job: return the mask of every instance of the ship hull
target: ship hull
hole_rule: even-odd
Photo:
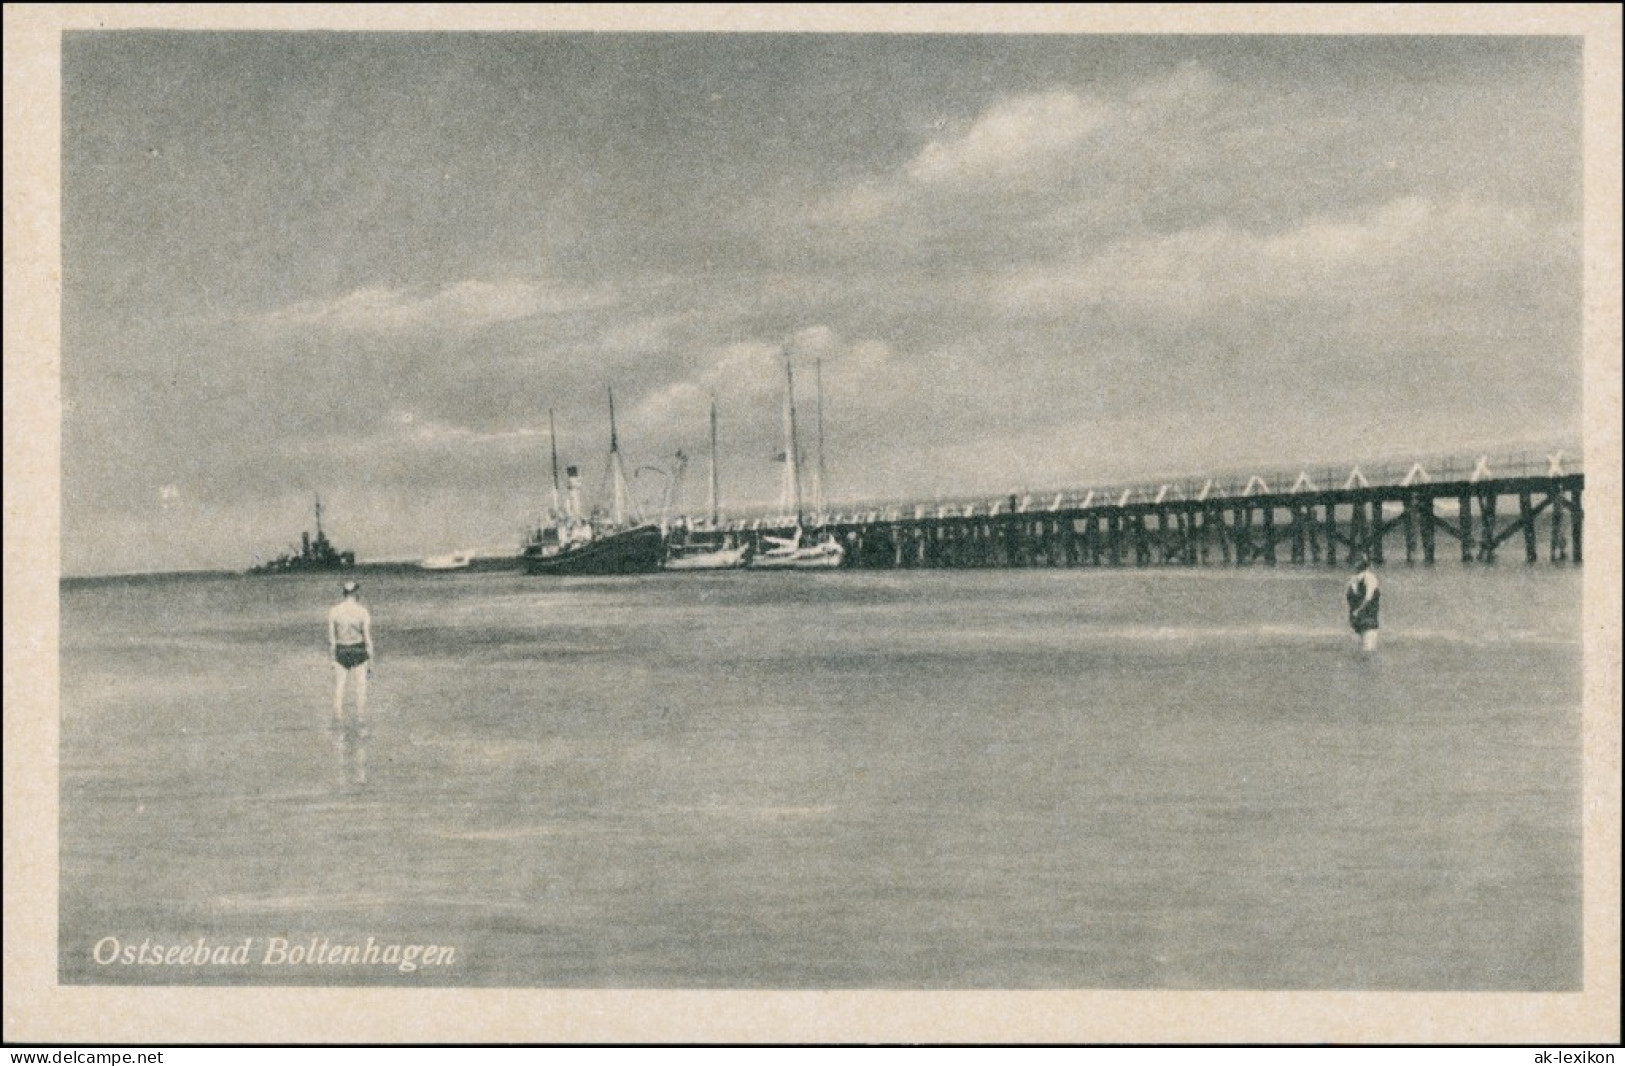
[[[433,572],[446,572],[467,570],[471,568],[473,561],[473,556],[468,554],[455,554],[457,555],[432,557],[424,560],[418,565],[420,569]]]
[[[297,556],[283,557],[254,567],[247,571],[251,575],[269,575],[319,573],[335,573],[353,570],[355,566],[353,554],[346,552],[335,558],[309,558]]]
[[[840,568],[844,562],[844,553],[815,552],[810,550],[802,550],[793,555],[776,555],[766,554],[757,556],[750,561],[749,568],[760,570],[820,570]]]
[[[663,534],[658,526],[646,525],[600,537],[585,544],[573,547],[549,555],[527,553],[522,560],[525,572],[532,575],[584,576],[656,573],[662,568],[665,551]]]
[[[833,537],[827,536],[817,544],[802,544],[802,532],[798,529],[792,538],[766,537],[775,546],[751,557],[748,568],[763,570],[820,570],[841,568],[845,561],[845,550]]]
[[[742,546],[735,548],[728,548],[674,555],[665,559],[664,568],[671,571],[696,571],[737,569],[745,566],[749,556],[749,547]]]

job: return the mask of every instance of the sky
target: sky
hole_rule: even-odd
[[[328,534],[363,560],[410,559],[466,547],[516,548],[551,491],[549,410],[562,462],[580,465],[589,497],[603,485],[611,388],[633,493],[651,508],[669,489],[677,451],[691,456],[681,506],[703,511],[710,402],[716,397],[723,508],[771,507],[779,497],[785,357],[794,362],[803,450],[813,452],[814,378],[821,378],[830,501],[920,500],[1101,484],[1157,475],[1337,464],[1578,440],[1581,422],[1580,44],[1578,38],[675,34],[173,33],[72,32],[63,39],[62,570],[68,575],[247,566],[294,543],[319,492]]]

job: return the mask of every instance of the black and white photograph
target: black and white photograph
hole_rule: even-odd
[[[646,12],[599,25],[541,7],[510,20],[283,5],[233,23],[207,5],[179,5],[155,19],[61,6],[50,19],[7,10],[7,80],[31,78],[60,119],[44,146],[50,267],[13,255],[35,201],[7,183],[7,270],[47,292],[45,344],[7,328],[6,411],[34,409],[40,440],[7,429],[7,573],[49,606],[7,613],[7,916],[33,920],[37,988],[7,996],[7,1031],[67,1040],[150,1031],[70,1003],[201,1003],[234,989],[351,996],[366,1038],[663,1039],[1199,1041],[1213,1037],[1362,1040],[1357,1024],[1399,1024],[1398,1037],[1618,1039],[1618,10],[1585,4],[1491,29],[1483,6],[1407,30],[1359,8],[1331,28],[1288,30],[1221,5],[1203,23],[1033,7],[839,29],[790,8],[681,26]],[[844,1022],[817,1007],[732,1029],[670,1007],[599,1029],[556,998],[561,993],[841,994],[845,1004],[925,992],[947,1020]],[[1182,993],[1342,995],[1347,1008],[1272,1020],[1210,1007],[1120,1030],[1075,1005],[1108,994],[1136,1015]],[[952,1006],[970,992],[1085,996],[973,1027]],[[425,1020],[388,994],[458,989],[469,1013]],[[1452,993],[1427,1025],[1369,1003]],[[473,1025],[496,989],[546,1005]],[[1613,140],[1588,132],[1598,89],[1612,84]],[[1607,263],[1587,232],[1616,222]]]

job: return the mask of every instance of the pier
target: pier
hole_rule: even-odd
[[[845,547],[847,567],[874,569],[916,568],[1228,566],[1264,565],[1345,566],[1361,556],[1375,564],[1494,563],[1503,560],[1578,564],[1582,562],[1584,474],[1558,452],[1537,460],[1436,460],[1362,470],[1274,472],[1045,493],[1013,494],[999,498],[851,507],[802,521],[808,536],[835,535]],[[784,532],[790,521],[759,518],[726,523],[726,528],[749,540]]]

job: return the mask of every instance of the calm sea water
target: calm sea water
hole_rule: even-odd
[[[573,581],[504,574],[375,575],[365,581],[378,639],[368,787],[346,794],[326,726],[332,691],[322,621],[336,591],[332,578],[205,578],[67,583],[62,594],[61,978],[67,983],[260,983],[759,988],[1578,989],[1581,975],[1579,573],[1558,566],[1387,570],[1381,652],[1367,662],[1344,625],[1339,572],[1302,570],[1032,571],[685,575]],[[279,936],[291,944],[430,944],[455,948],[450,964],[404,972],[382,965],[265,965],[265,950]],[[110,937],[122,945],[253,945],[246,965],[101,965]]]

